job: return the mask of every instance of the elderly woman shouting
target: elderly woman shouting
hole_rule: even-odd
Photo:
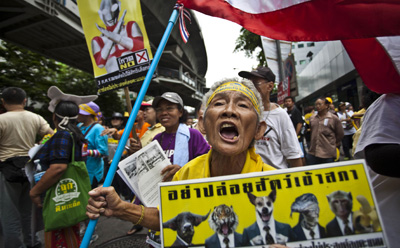
[[[254,145],[254,140],[262,137],[266,127],[266,122],[260,122],[260,113],[262,112],[261,97],[250,81],[244,81],[240,83],[235,80],[226,80],[214,84],[209,92],[205,95],[203,102],[206,107],[203,117],[199,118],[207,134],[208,141],[212,148],[209,152],[190,161],[177,172],[173,179],[174,181],[181,180],[210,177],[274,170],[274,168],[262,162],[261,157],[255,153]],[[107,188],[97,188],[89,192],[90,197],[87,209],[87,216],[92,219],[98,218],[101,214],[107,216],[113,216],[136,223],[139,222],[144,226],[154,230],[160,230],[159,212],[157,208],[149,208],[122,201],[111,186]]]

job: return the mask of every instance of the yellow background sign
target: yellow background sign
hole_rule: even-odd
[[[291,206],[296,198],[306,193],[312,193],[317,197],[320,209],[319,224],[324,227],[336,216],[331,210],[326,196],[333,192],[339,190],[351,193],[353,200],[353,212],[360,209],[361,205],[355,198],[360,195],[364,196],[372,207],[376,206],[373,199],[365,169],[362,163],[342,166],[320,166],[304,167],[298,171],[280,170],[269,172],[238,175],[238,180],[233,177],[220,177],[217,182],[214,178],[176,182],[175,186],[173,182],[160,185],[161,208],[160,209],[163,223],[186,211],[200,215],[205,215],[215,207],[221,204],[232,206],[239,219],[239,223],[235,231],[241,234],[243,230],[253,224],[256,220],[255,207],[250,202],[246,192],[250,192],[256,196],[268,196],[274,186],[276,189],[276,200],[274,204],[273,216],[276,221],[288,224],[293,228],[299,222],[299,213],[293,212],[291,218]],[[196,245],[204,244],[206,239],[215,233],[210,227],[207,219],[195,228],[195,232],[192,243]],[[162,236],[165,248],[169,246],[176,240],[176,231],[164,227]]]
[[[95,77],[107,74],[105,67],[101,68],[97,66],[93,55],[92,44],[92,40],[94,37],[98,37],[102,35],[102,34],[96,26],[96,24],[101,27],[105,29],[105,25],[100,17],[99,11],[100,9],[101,0],[79,0],[78,5],[82,24],[85,35],[86,41],[91,57]],[[141,6],[139,0],[134,0],[130,1],[120,1],[120,10],[118,20],[120,20],[125,10],[126,10],[126,14],[123,19],[124,19],[124,26],[130,21],[135,21],[138,25],[142,33],[143,37],[144,45],[144,49],[147,49],[148,53],[149,60],[152,60],[153,56],[152,57],[151,49],[142,16]]]

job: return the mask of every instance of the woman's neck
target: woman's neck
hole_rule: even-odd
[[[95,122],[92,118],[87,118],[83,123],[84,126],[86,127],[90,125]]]
[[[165,127],[165,132],[168,133],[176,133],[179,127],[179,125],[181,123],[177,123],[179,124],[170,127]]]
[[[247,150],[235,156],[228,156],[221,154],[213,149],[211,156],[210,167],[210,173],[212,177],[219,176],[238,174],[240,174],[242,171],[246,162]]]

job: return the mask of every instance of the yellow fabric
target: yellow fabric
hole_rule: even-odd
[[[97,114],[91,107],[86,104],[83,104],[79,105],[79,108],[91,114],[91,115],[95,115],[96,116]]]
[[[332,105],[333,101],[332,98],[328,97],[326,97],[326,101],[327,99]]]
[[[307,124],[308,125],[311,123],[309,121],[310,117],[314,114],[312,113],[308,113],[304,116],[305,120],[305,121]]]
[[[182,180],[193,179],[206,178],[211,177],[210,170],[210,166],[209,162],[212,154],[212,148],[208,153],[198,157],[190,161],[175,174],[173,181],[178,181]],[[275,168],[271,166],[264,163],[259,155],[255,153],[255,147],[248,149],[246,157],[246,161],[241,173],[242,174],[253,172],[259,172],[264,171],[275,170]]]
[[[353,113],[353,115],[365,114],[366,110],[367,109],[363,108],[362,109],[358,111]]]
[[[207,108],[209,104],[215,96],[216,94],[227,91],[235,91],[240,92],[249,98],[256,109],[258,113],[261,113],[259,104],[257,98],[252,90],[251,90],[247,87],[241,83],[237,82],[228,82],[219,86],[213,93],[208,100],[208,101],[206,105]]]
[[[351,120],[351,122],[353,126],[357,131],[359,128],[355,123],[354,120]]]
[[[91,107],[86,104],[83,104],[79,105],[79,107],[80,109],[89,113],[90,113],[90,114],[95,116],[95,121],[98,121],[98,113],[95,112]]]
[[[355,119],[361,119],[364,114],[365,114],[366,110],[364,107],[363,109],[362,109],[358,111],[353,113],[352,118]],[[353,125],[355,125],[354,122]]]
[[[165,127],[163,126],[159,123],[158,123],[153,126],[154,127],[148,128],[148,129],[143,135],[141,138],[141,144],[143,148],[145,146],[152,142],[153,139],[157,134],[165,131]]]
[[[335,162],[339,161],[340,157],[340,152],[338,148],[336,148],[336,156],[334,162]]]

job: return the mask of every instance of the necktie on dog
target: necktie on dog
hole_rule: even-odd
[[[345,224],[344,233],[346,235],[351,235],[352,233],[352,231],[348,224],[350,222],[347,220],[348,219],[344,220],[344,226]]]
[[[226,248],[229,248],[229,238],[225,237],[223,240],[223,241],[226,246]]]
[[[269,226],[265,226],[263,229],[267,232],[266,236],[266,240],[267,244],[274,244],[275,242],[272,236],[269,231],[270,231],[270,227]]]
[[[311,228],[310,233],[310,235],[313,241],[314,239],[315,233]]]

